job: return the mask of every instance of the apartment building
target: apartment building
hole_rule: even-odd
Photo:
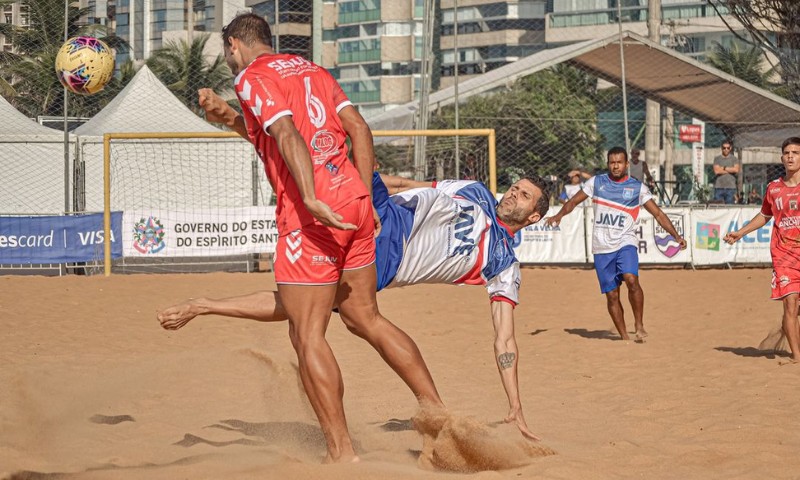
[[[617,0],[549,0],[549,12],[546,19],[545,40],[551,47],[590,39],[607,37],[618,32],[618,21],[622,22],[622,28],[647,37],[648,0],[622,0],[618,11]],[[662,44],[702,61],[715,42],[728,47],[737,40],[729,30],[727,25],[739,25],[732,17],[720,18],[714,7],[704,0],[661,0],[661,27],[660,35]],[[724,8],[720,7],[720,13],[728,13]]]
[[[27,2],[18,1],[13,3],[4,5],[2,8],[2,17],[0,17],[0,23],[11,24],[23,27],[28,27],[30,23],[29,7]],[[0,33],[0,43],[4,52],[11,52],[14,47],[11,42],[11,40]]]
[[[322,65],[330,68],[352,100],[367,117],[408,102],[417,97],[421,86],[421,67],[423,55],[424,24],[423,20],[424,0],[341,0],[324,2]],[[547,0],[488,1],[484,0],[435,0],[436,10],[428,54],[433,56],[432,86],[434,90],[454,84],[457,70],[460,79],[480,74],[509,63],[545,47],[544,31]]]
[[[222,53],[220,34],[222,27],[241,12],[250,11],[265,17],[273,27],[273,42],[278,50],[285,53],[296,53],[310,58],[311,18],[312,0],[116,0],[115,18],[116,22],[116,34],[131,43],[131,51],[122,53],[117,59],[122,62],[130,58],[139,61],[144,60],[168,42],[191,38],[200,33],[209,33],[212,37],[204,52],[211,57]]]

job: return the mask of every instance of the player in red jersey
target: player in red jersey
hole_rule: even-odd
[[[265,19],[253,14],[242,14],[233,19],[223,30],[225,60],[236,77],[235,87],[244,115],[226,119],[237,132],[246,134],[257,150],[276,194],[279,238],[276,248],[274,270],[279,294],[290,323],[289,334],[297,354],[301,379],[326,439],[328,461],[358,461],[348,430],[342,402],[344,389],[340,370],[325,335],[334,302],[338,305],[341,318],[352,332],[368,341],[404,381],[421,402],[443,407],[430,373],[414,341],[379,313],[376,300],[375,233],[374,214],[370,199],[374,155],[369,127],[330,74],[324,69],[296,55],[277,54],[272,50],[270,29]],[[201,91],[201,104],[214,121],[217,114],[225,116],[210,97],[204,97]],[[348,159],[345,138],[349,135],[353,146],[353,164]]]
[[[770,218],[774,218],[774,223],[770,246],[773,265],[772,290],[771,299],[782,300],[784,309],[782,328],[791,350],[791,359],[794,364],[800,362],[800,322],[798,322],[798,298],[800,294],[800,137],[790,137],[783,142],[781,160],[785,169],[785,176],[769,183],[760,212],[746,225],[735,232],[728,233],[723,239],[731,245],[747,234],[764,226]]]

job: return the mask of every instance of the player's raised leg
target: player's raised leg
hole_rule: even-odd
[[[393,370],[401,377],[421,403],[440,407],[444,407],[427,366],[415,342],[402,330],[388,320],[379,312],[376,299],[376,271],[373,265],[363,268],[343,271],[337,301],[341,318],[350,331],[369,342]]]
[[[217,299],[202,297],[189,299],[185,301],[168,307],[158,312],[157,317],[162,327],[169,330],[177,330],[199,315],[217,315],[248,319],[265,322],[278,321],[285,321],[287,317],[276,291],[260,291],[244,295]]]

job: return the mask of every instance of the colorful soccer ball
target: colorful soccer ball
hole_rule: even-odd
[[[55,69],[60,82],[73,93],[84,95],[92,95],[102,90],[110,80],[114,71],[114,53],[105,43],[98,39],[91,37],[82,36],[71,38],[64,43],[58,52],[55,63]]]

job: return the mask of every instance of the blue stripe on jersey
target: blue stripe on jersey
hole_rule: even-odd
[[[513,248],[514,238],[499,221],[496,214],[497,200],[489,189],[483,184],[479,182],[472,182],[456,191],[456,195],[477,204],[491,220],[487,263],[482,269],[482,274],[485,279],[492,279],[517,261]]]
[[[376,241],[377,290],[381,290],[391,283],[395,276],[403,257],[404,240],[410,232],[414,213],[400,207],[393,202],[386,187],[383,183],[378,173],[373,173],[373,192],[372,201],[381,221],[382,227]]]
[[[639,206],[639,198],[641,193],[642,183],[631,177],[622,182],[616,182],[610,179],[608,175],[599,175],[595,177],[594,193],[594,197],[616,203],[627,207],[634,208]]]

